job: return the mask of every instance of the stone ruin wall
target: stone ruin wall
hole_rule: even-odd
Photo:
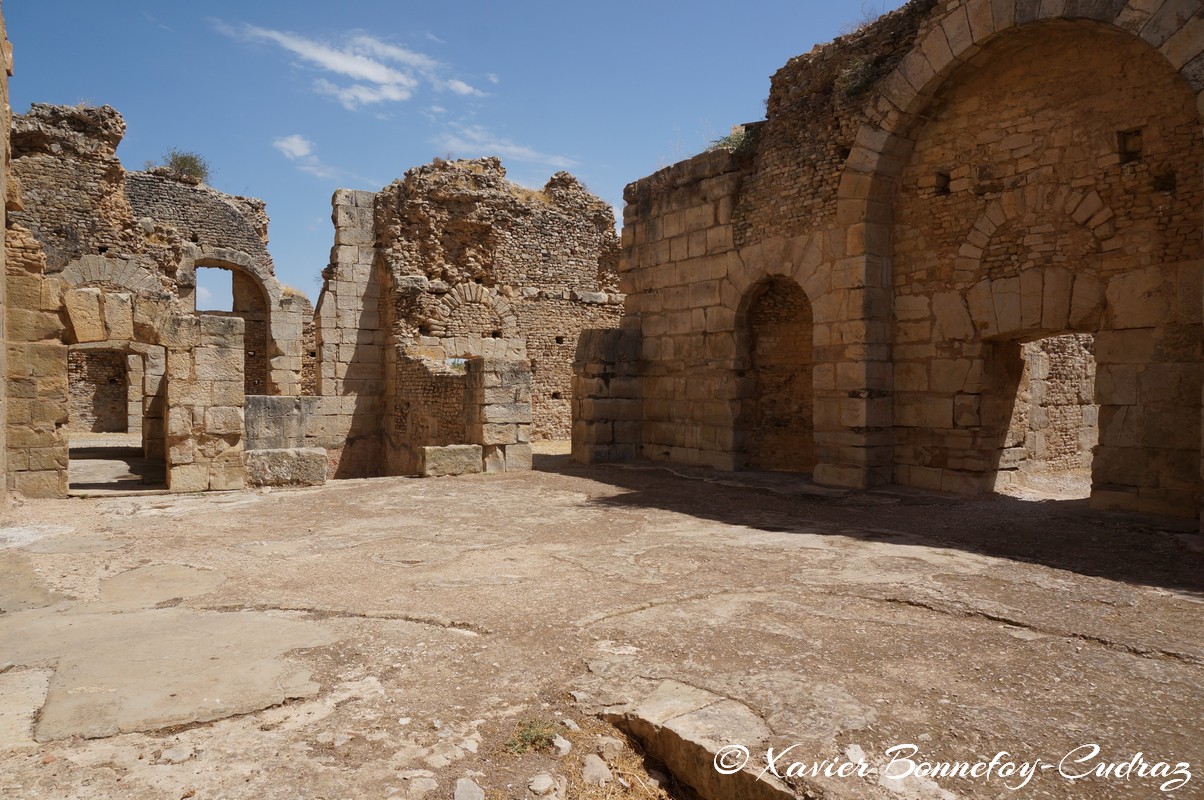
[[[0,200],[0,230],[7,229],[7,211],[10,204],[15,205],[16,188],[10,180],[11,164],[10,138],[11,134],[11,111],[8,82],[13,73],[13,50],[7,37],[3,15],[0,13],[0,56],[2,60],[0,71]],[[6,249],[0,247],[0,333],[6,329],[8,310],[8,297],[6,283],[3,276],[7,274]],[[8,360],[8,348],[0,348],[0,414],[7,415],[9,397],[6,377],[9,373]],[[10,490],[8,475],[7,459],[0,455],[0,499],[6,497]],[[7,424],[0,424],[0,454],[6,453],[8,447]]]
[[[1092,468],[1092,452],[1099,439],[1099,408],[1094,399],[1096,374],[1094,355],[1094,337],[1087,334],[1066,334],[1024,344],[1021,349],[1024,364],[998,468],[1041,474],[1082,471]]]
[[[419,468],[422,448],[473,439],[461,403],[473,404],[462,359],[485,358],[484,372],[509,385],[510,362],[523,362],[530,375],[528,387],[515,386],[508,404],[481,399],[484,408],[507,405],[480,413],[500,419],[499,437],[522,436],[522,440],[481,442],[482,447],[510,447],[512,457],[536,438],[566,438],[570,432],[571,362],[582,329],[617,325],[622,299],[616,292],[617,241],[611,210],[566,173],[555,175],[541,192],[510,184],[497,158],[436,163],[415,169],[380,193],[340,191],[334,197],[335,244],[316,312],[317,392],[327,398],[319,409],[335,474],[411,473]],[[382,422],[375,427],[363,425],[366,416]],[[530,463],[528,450],[515,463]]]
[[[765,121],[746,126],[743,146],[700,155],[627,186],[619,286],[627,295],[623,336],[584,335],[575,366],[574,455],[585,462],[635,456],[738,470],[757,448],[754,301],[774,279],[789,280],[804,291],[811,305],[813,476],[821,484],[858,487],[888,482],[959,492],[989,491],[1002,476],[1024,343],[1064,333],[1095,336],[1099,440],[1095,448],[1093,506],[1195,515],[1200,497],[1201,145],[1196,97],[1204,84],[1200,41],[1174,3],[1081,2],[1041,4],[994,0],[915,1],[857,32],[792,60],[774,76]],[[804,469],[811,456],[799,445],[791,468]]]
[[[404,309],[395,307],[393,335],[410,340],[495,339],[518,340],[532,365],[534,433],[538,438],[567,438],[570,428],[569,397],[572,355],[581,329],[616,325],[622,300],[617,295],[617,240],[610,208],[590,194],[568,173],[558,173],[538,192],[505,181],[505,172],[497,158],[480,160],[438,163],[413,170],[380,194],[377,219],[380,255],[396,286],[411,278],[428,281]]]
[[[140,409],[138,424],[126,426],[142,434],[145,453],[166,460],[171,491],[235,488],[243,485],[244,320],[194,314],[192,299],[195,266],[213,264],[247,271],[278,293],[264,245],[266,218],[256,201],[229,197],[203,186],[176,186],[159,174],[135,177],[138,188],[127,194],[126,175],[114,151],[124,132],[124,120],[111,108],[37,106],[13,120],[11,177],[22,193],[11,201],[5,239],[8,303],[6,389],[14,399],[6,408],[8,486],[30,496],[65,496],[67,489],[67,436],[73,409],[97,400],[70,382],[70,352],[111,353],[113,371],[124,362],[126,380],[142,384],[129,389],[125,404]],[[225,232],[210,225],[189,229],[183,219],[207,219],[215,207],[234,210]],[[168,223],[151,217],[166,195],[182,206]],[[277,360],[272,365],[278,379],[287,369]],[[118,397],[113,397],[113,416],[118,415]]]

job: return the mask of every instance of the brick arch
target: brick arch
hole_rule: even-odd
[[[837,231],[848,234],[840,244],[841,257],[832,266],[842,285],[859,289],[841,312],[840,333],[845,341],[865,342],[865,357],[847,366],[842,390],[849,394],[841,410],[857,425],[870,428],[870,420],[892,425],[890,410],[874,408],[875,404],[888,404],[894,389],[889,318],[896,303],[893,269],[894,204],[899,184],[912,152],[912,135],[927,107],[956,69],[976,56],[985,46],[1014,32],[1049,24],[1073,24],[1120,32],[1155,48],[1196,97],[1198,113],[1204,114],[1204,39],[1189,22],[1204,8],[1200,0],[1152,0],[1067,0],[1019,3],[1014,0],[971,0],[947,7],[924,26],[914,45],[891,72],[877,82],[867,106],[867,122],[860,126],[842,171],[836,199]],[[824,463],[816,470],[817,481],[860,486],[891,479],[890,470],[882,468],[893,460],[893,444],[877,429],[856,446],[867,449],[854,460],[846,456],[829,473]],[[968,311],[956,309],[973,301],[973,294],[951,298],[956,324],[970,325]],[[1082,292],[1092,289],[1085,280]]]
[[[496,318],[500,327],[502,338],[514,338],[518,336],[517,318],[508,300],[497,292],[495,288],[472,283],[458,285],[442,296],[425,322],[429,335],[442,338],[457,335],[449,329],[449,323],[456,311],[470,305],[480,305]]]
[[[1204,116],[1204,39],[1189,22],[1204,9],[1202,1],[1157,0],[1153,3],[1136,0],[1072,0],[1023,4],[998,0],[972,0],[950,10],[929,27],[895,69],[879,82],[873,121],[861,125],[846,163],[837,192],[837,217],[857,221],[866,228],[861,247],[846,253],[853,257],[890,257],[891,199],[895,181],[903,174],[908,154],[907,137],[925,106],[955,69],[977,54],[983,47],[1011,30],[1050,20],[1093,21],[1140,38],[1165,57],[1169,65],[1183,77],[1195,93],[1199,110]]]
[[[90,284],[108,284],[124,288],[136,293],[162,291],[162,285],[154,273],[134,260],[114,258],[101,255],[86,255],[68,264],[60,273],[60,277],[70,286],[84,286]]]
[[[1011,190],[990,202],[971,227],[960,249],[955,265],[957,276],[982,276],[963,297],[973,328],[961,325],[952,317],[961,315],[961,310],[947,305],[938,311],[937,322],[947,339],[953,340],[971,338],[974,332],[984,339],[1009,338],[1019,334],[1032,335],[1039,333],[1094,332],[1098,327],[1104,311],[1104,286],[1095,275],[1062,267],[1021,268],[1016,276],[992,276],[987,274],[982,261],[999,232],[1034,211],[1047,219],[1062,218],[1092,237],[1094,253],[1098,256],[1115,233],[1114,215],[1096,191],[1078,191],[1062,187],[1050,193],[1035,185]],[[1004,296],[1016,294],[1023,299],[1019,304],[1008,302]]]

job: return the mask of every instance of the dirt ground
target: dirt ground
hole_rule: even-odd
[[[1204,797],[1204,572],[1195,522],[1090,512],[1085,501],[1037,501],[1001,496],[966,499],[895,489],[860,494],[824,490],[788,475],[720,473],[654,466],[582,467],[546,448],[530,474],[341,481],[320,488],[221,494],[19,502],[0,521],[0,798],[297,798],[644,797],[688,797],[691,791],[641,767],[632,750],[606,742],[621,727],[705,797],[1090,798]],[[915,745],[912,763],[997,763],[990,776],[904,773],[904,744]],[[600,750],[613,775],[605,790],[582,783],[584,757]],[[999,763],[1039,761],[1031,780],[1001,777]],[[774,753],[796,746],[773,764],[781,779],[748,787]],[[740,759],[749,751],[742,773],[721,776],[710,760],[722,747],[721,768]],[[857,775],[823,775],[822,761],[858,767]],[[572,747],[563,757],[538,732],[556,732]]]

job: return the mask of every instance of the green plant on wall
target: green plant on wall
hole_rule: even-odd
[[[171,147],[163,157],[161,166],[178,177],[195,180],[204,183],[208,181],[211,171],[208,161],[202,156],[194,152],[179,150]]]

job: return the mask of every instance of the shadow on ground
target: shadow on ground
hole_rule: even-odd
[[[566,455],[535,455],[534,469],[595,480],[623,490],[621,494],[591,498],[590,502],[605,506],[658,508],[710,520],[772,532],[828,533],[865,540],[942,547],[1047,566],[1083,575],[1199,594],[1204,599],[1204,557],[1196,520],[1091,510],[1087,500],[1031,501],[996,495],[963,498],[891,486],[868,492],[848,492],[815,486],[805,476],[780,473],[724,473],[706,469],[651,463],[582,466]]]

